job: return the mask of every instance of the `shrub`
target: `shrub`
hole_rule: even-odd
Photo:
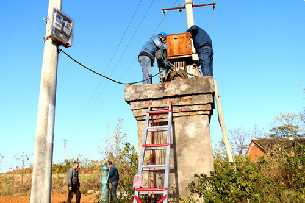
[[[247,157],[243,157],[239,156],[235,157],[235,167],[233,166],[225,159],[221,155],[217,155],[214,161],[215,167],[215,171],[212,172],[210,177],[204,174],[195,174],[195,181],[193,181],[188,185],[191,195],[180,200],[186,202],[193,202],[201,200],[205,202],[305,202],[304,190],[305,182],[303,174],[304,174],[305,156],[304,146],[300,145],[296,145],[294,149],[289,153],[283,150],[281,158],[273,159],[260,158],[258,162],[253,162]],[[194,199],[195,194],[199,196],[199,199]]]

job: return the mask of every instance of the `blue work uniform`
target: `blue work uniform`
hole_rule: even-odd
[[[138,56],[138,60],[142,68],[143,76],[143,84],[152,84],[151,71],[151,67],[152,67],[154,63],[154,59],[156,51],[162,47],[162,42],[159,35],[153,35],[144,45],[139,55]]]
[[[111,184],[111,201],[117,199],[117,195],[116,191],[117,189],[119,177],[118,169],[113,165],[112,165],[109,171],[109,181]]]
[[[199,56],[199,61],[203,75],[204,76],[213,76],[213,54],[212,41],[206,31],[205,31],[197,25],[193,25],[186,31],[191,33],[192,34],[193,42],[195,48]]]

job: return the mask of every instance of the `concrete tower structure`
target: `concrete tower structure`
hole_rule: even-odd
[[[129,85],[125,86],[125,100],[130,106],[137,121],[138,133],[138,149],[140,154],[141,149],[143,132],[144,131],[145,117],[149,102],[151,101],[153,105],[164,104],[168,103],[168,100],[172,100],[173,114],[172,147],[171,148],[169,186],[169,197],[174,202],[178,202],[179,195],[183,197],[189,194],[187,186],[194,178],[194,174],[204,173],[209,175],[210,171],[214,171],[212,147],[210,135],[210,118],[213,112],[214,106],[214,82],[213,77],[194,77],[190,78],[177,79],[170,82],[144,85]]]

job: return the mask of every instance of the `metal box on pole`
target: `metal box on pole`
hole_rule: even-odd
[[[73,20],[68,16],[62,12],[56,9],[54,9],[54,11],[51,21],[52,19],[52,25],[51,30],[52,28],[51,35],[48,37],[50,38],[55,42],[67,48],[72,46],[73,26]]]

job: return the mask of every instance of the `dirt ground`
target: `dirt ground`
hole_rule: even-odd
[[[0,203],[29,203],[30,201],[30,197],[28,196],[15,196],[17,197],[11,196],[0,196]],[[67,198],[65,195],[61,194],[57,193],[59,194],[52,194],[51,201],[53,203],[65,203],[67,199]],[[94,201],[95,197],[95,195],[90,195],[86,196],[82,194],[81,201],[81,203],[91,203],[96,202],[98,201]],[[72,201],[73,202],[75,202],[75,194]]]

